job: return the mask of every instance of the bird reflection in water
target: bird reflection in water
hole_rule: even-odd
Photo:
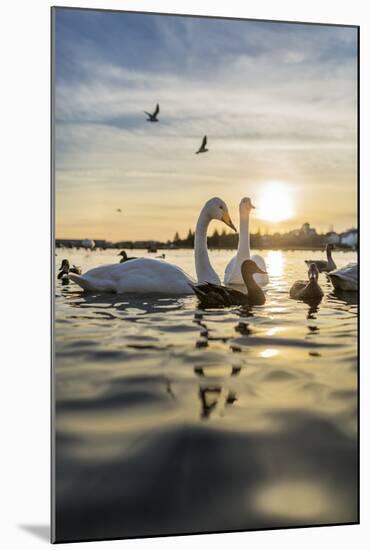
[[[322,298],[318,298],[318,299],[307,300],[303,300],[304,304],[305,302],[309,307],[306,319],[316,319],[316,318],[315,314],[319,311],[319,306],[322,300]]]
[[[232,405],[237,399],[236,393],[230,390],[226,391],[220,386],[209,386],[203,387],[199,386],[199,397],[201,406],[200,413],[200,419],[208,419],[215,410],[219,410],[218,411],[220,415],[224,414],[224,408],[229,405]]]
[[[236,331],[243,335],[244,335],[248,336],[251,335],[253,331],[251,330],[250,325],[249,323],[241,322],[239,322],[237,326],[236,324],[235,331]]]

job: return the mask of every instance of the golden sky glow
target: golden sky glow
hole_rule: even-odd
[[[194,228],[199,211],[206,200],[217,195],[227,202],[234,223],[238,227],[238,203],[243,196],[250,196],[255,206],[251,220],[251,231],[284,231],[298,227],[307,221],[319,231],[343,230],[356,225],[357,134],[356,129],[356,30],[352,28],[294,25],[245,21],[227,21],[99,12],[61,11],[56,14],[56,141],[55,145],[56,187],[56,238],[101,238],[111,240],[172,239],[177,230],[184,237],[190,228]],[[160,105],[159,124],[147,124],[143,110],[152,111],[158,101]],[[208,136],[209,153],[195,156],[204,134]]]

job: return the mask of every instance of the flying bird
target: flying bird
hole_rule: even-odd
[[[121,213],[123,211],[119,208],[118,207],[117,212]]]
[[[202,143],[200,147],[196,153],[196,154],[208,152],[208,149],[206,148],[207,142],[207,136],[205,135],[203,139]]]
[[[146,119],[146,120],[150,122],[157,122],[159,121],[157,117],[157,116],[159,113],[159,103],[158,105],[157,103],[156,108],[153,114],[151,114],[148,112],[144,111],[144,113],[150,118]]]

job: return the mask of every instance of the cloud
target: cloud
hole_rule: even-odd
[[[111,206],[119,193],[133,206],[137,193],[146,193],[146,201],[169,209],[175,195],[182,192],[184,182],[189,193],[180,201],[184,208],[195,211],[209,195],[230,193],[229,182],[233,183],[233,196],[239,193],[245,181],[252,188],[267,178],[288,179],[301,189],[321,187],[323,183],[347,189],[348,200],[353,204],[356,166],[356,35],[354,29],[250,22],[233,22],[214,20],[118,14],[118,18],[93,17],[94,11],[75,18],[63,12],[57,32],[57,56],[56,117],[56,155],[57,185],[61,216],[67,221],[70,204],[63,195],[69,193],[73,201],[82,196],[91,213],[102,199]],[[160,124],[147,124],[143,111],[152,109],[158,101],[161,107]],[[208,134],[210,153],[200,159],[193,154],[204,134]],[[153,220],[157,213],[153,208],[145,213]],[[338,205],[336,215],[342,217],[342,207]],[[172,213],[178,215],[180,208],[173,207]]]

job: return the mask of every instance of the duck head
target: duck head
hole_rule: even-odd
[[[309,281],[316,281],[317,283],[319,276],[319,271],[315,263],[311,263],[308,270],[308,275]]]
[[[221,221],[236,232],[238,232],[232,221],[226,204],[221,198],[216,197],[211,199],[206,203],[205,207],[210,219],[216,219]]]
[[[259,273],[262,274],[267,274],[267,272],[263,270],[252,260],[249,259],[244,261],[241,265],[241,272],[243,277],[244,277]]]
[[[67,273],[69,272],[70,266],[69,261],[67,259],[63,259],[60,267],[59,270]]]
[[[127,259],[127,254],[123,249],[118,255],[118,256],[122,256],[123,259]]]

